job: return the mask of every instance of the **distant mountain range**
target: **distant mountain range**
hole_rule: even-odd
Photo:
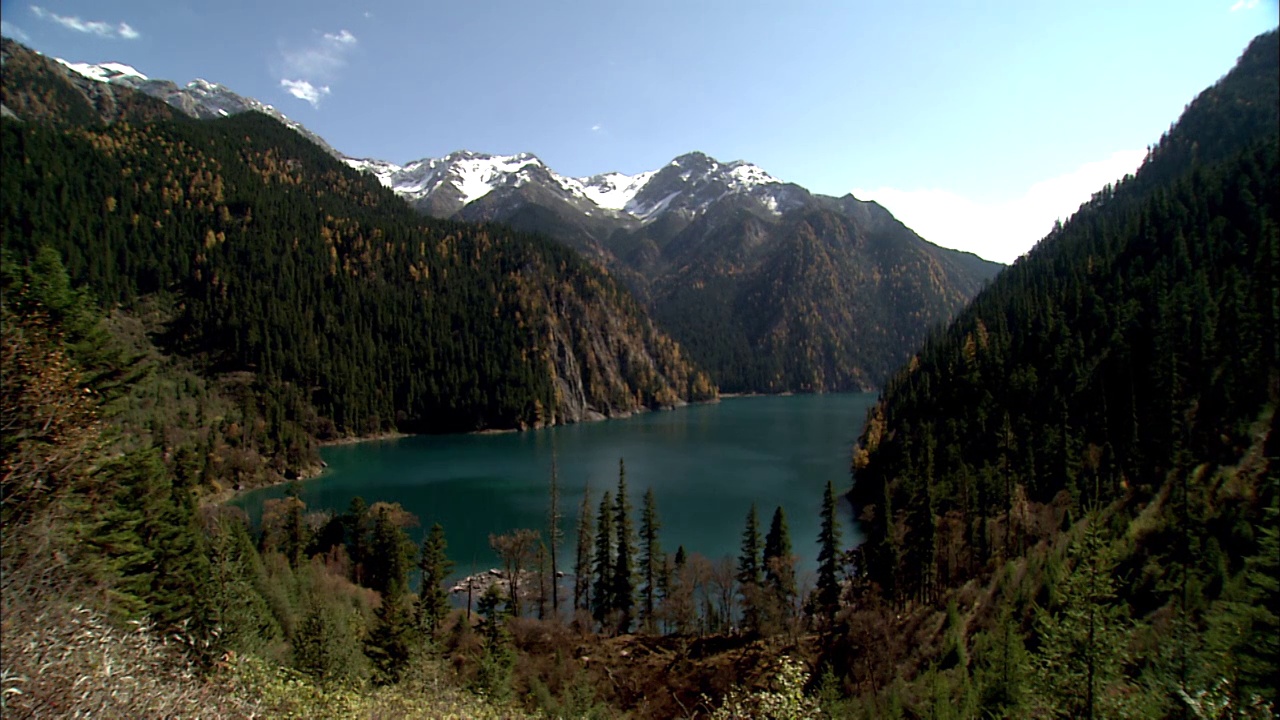
[[[87,85],[122,85],[160,99],[189,117],[209,119],[255,110],[277,118],[356,170],[369,173],[419,211],[431,216],[474,222],[497,222],[558,239],[622,279],[666,331],[728,392],[832,391],[875,388],[923,339],[929,327],[947,320],[1003,267],[970,254],[941,248],[924,240],[874,202],[815,194],[744,161],[723,163],[697,151],[680,156],[659,169],[632,175],[613,172],[582,178],[561,176],[532,154],[504,156],[465,151],[398,165],[384,160],[343,157],[313,133],[269,105],[236,94],[224,86],[198,79],[180,87],[117,62],[94,65],[58,60],[84,92],[103,94]]]
[[[532,154],[502,156],[463,151],[400,165],[378,160],[343,158],[351,167],[369,173],[425,214],[470,221],[497,221],[560,240],[621,276],[667,330],[729,391],[821,391],[874,388],[923,339],[926,329],[949,318],[1002,267],[969,254],[941,248],[925,241],[876,203],[814,194],[744,161],[723,163],[700,152],[684,154],[659,169],[630,175],[615,172],[580,178],[561,176]]]

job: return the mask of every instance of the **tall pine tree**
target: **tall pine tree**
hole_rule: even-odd
[[[616,532],[616,560],[613,567],[612,600],[613,609],[619,613],[618,622],[618,631],[624,634],[630,631],[634,602],[635,588],[633,559],[636,554],[636,542],[626,481],[625,463],[620,457],[619,464],[619,477],[615,509],[614,527]]]
[[[557,551],[563,539],[563,533],[560,527],[561,520],[560,499],[556,455],[553,448],[549,493],[548,525],[547,544],[549,553],[551,594],[553,616],[559,619],[559,592]]]
[[[821,513],[821,528],[818,542],[820,547],[818,558],[819,567],[816,586],[818,611],[829,620],[833,618],[839,604],[840,588],[838,574],[839,548],[841,532],[837,515],[837,507],[833,484],[828,480],[825,491]]]
[[[597,622],[604,624],[614,609],[614,529],[613,516],[614,510],[611,492],[606,491],[602,497],[597,518],[596,539],[594,557],[594,577],[592,599],[592,614]]]
[[[772,596],[773,603],[784,619],[788,617],[796,594],[795,570],[788,525],[783,508],[778,506],[773,515],[770,527],[765,539],[763,554],[764,572],[764,585]]]
[[[590,503],[590,486],[588,482],[584,487],[582,500],[578,508],[576,558],[574,569],[574,610],[588,610],[591,606],[590,598],[591,580],[591,562],[594,531],[591,515],[592,509]]]
[[[641,591],[643,598],[642,614],[641,618],[645,631],[651,633],[655,631],[655,610],[657,597],[664,573],[666,559],[661,547],[659,536],[661,525],[657,512],[653,488],[648,488],[644,496],[640,532],[642,546],[641,551],[641,570],[643,578],[643,585]]]
[[[743,601],[743,625],[751,633],[759,628],[760,611],[761,549],[757,507],[753,502],[746,518],[736,576]]]
[[[435,522],[423,542],[418,566],[421,572],[421,581],[418,603],[419,625],[428,636],[434,636],[448,612],[449,604],[448,592],[444,587],[444,582],[455,565],[447,556],[447,544],[443,527]]]

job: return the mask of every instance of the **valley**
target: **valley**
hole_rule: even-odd
[[[156,81],[127,64],[56,60],[10,37],[0,40],[0,259],[3,686],[5,716],[270,717],[1267,718],[1280,706],[1280,529],[1280,186],[1280,36],[1273,28],[1250,41],[1231,70],[1192,99],[1135,172],[1103,186],[1009,268],[928,242],[875,202],[812,192],[748,164],[690,151],[651,171],[562,176],[534,155],[462,151],[403,164],[347,157],[278,109],[216,83]],[[332,69],[358,63],[353,32],[316,34]],[[92,25],[35,6],[33,17],[128,41],[132,25]],[[331,88],[290,77],[283,85],[317,110]],[[448,590],[475,572],[503,578],[462,601]]]

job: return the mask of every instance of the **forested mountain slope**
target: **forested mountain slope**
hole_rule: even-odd
[[[643,300],[663,329],[673,335],[725,391],[744,392],[864,390],[880,386],[934,325],[948,320],[1002,267],[971,254],[942,248],[925,241],[875,202],[825,196],[782,182],[744,161],[724,163],[698,152],[684,154],[657,170],[632,176],[611,173],[585,179],[560,176],[532,155],[495,156],[459,151],[444,158],[419,160],[403,168],[378,161],[347,159],[352,166],[375,174],[422,212],[442,218],[497,221],[552,237],[612,270]]]
[[[162,102],[114,86],[111,115],[103,116],[49,60],[6,41],[4,103],[18,115],[57,123],[4,121],[3,229],[6,247],[21,259],[48,245],[62,256],[74,283],[84,283],[103,301],[128,307],[153,294],[174,297],[178,311],[168,329],[167,347],[203,358],[211,370],[252,370],[267,387],[296,387],[333,426],[316,428],[321,435],[376,432],[381,430],[436,431],[533,426],[627,412],[713,396],[714,388],[613,280],[559,245],[502,228],[423,219],[372,179],[358,174],[274,120],[256,113],[200,122],[177,116]]]
[[[934,334],[890,383],[868,418],[855,454],[852,498],[867,540],[858,553],[859,577],[899,608],[955,597],[953,589],[985,582],[1008,561],[1059,563],[1056,577],[1004,574],[992,602],[1022,619],[1028,647],[1047,652],[1077,599],[1112,618],[1133,618],[1123,636],[1137,648],[1143,633],[1174,633],[1182,670],[1154,652],[1134,655],[1099,687],[1123,695],[1159,669],[1190,692],[1206,673],[1226,676],[1238,703],[1257,693],[1275,703],[1276,644],[1260,639],[1274,630],[1278,599],[1274,584],[1278,456],[1275,412],[1280,396],[1280,122],[1277,106],[1277,33],[1257,37],[1232,71],[1195,100],[1134,176],[1104,190],[981,293],[949,327]],[[1091,567],[1115,575],[1114,595],[1063,596],[1067,575]],[[1243,624],[1243,637],[1223,630],[1240,602],[1270,613]],[[1272,574],[1270,594],[1248,589],[1259,572]]]

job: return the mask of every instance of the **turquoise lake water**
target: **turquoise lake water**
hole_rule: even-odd
[[[841,495],[850,487],[850,451],[875,394],[828,394],[734,398],[613,420],[505,434],[420,436],[331,447],[321,451],[329,469],[321,476],[301,484],[301,496],[311,510],[343,511],[357,494],[368,502],[397,501],[422,522],[410,531],[416,543],[433,522],[443,524],[458,576],[498,565],[487,536],[517,528],[537,528],[545,534],[552,449],[558,458],[565,543],[560,553],[562,570],[572,570],[576,516],[585,483],[590,485],[593,519],[603,491],[616,491],[619,457],[624,458],[637,529],[642,495],[652,486],[656,498],[664,550],[674,553],[679,545],[714,559],[737,555],[750,504],[757,503],[763,535],[777,505],[784,508],[802,575],[814,568],[822,493],[829,479]],[[285,494],[282,486],[247,494],[235,502],[256,519],[264,500]],[[859,543],[849,507],[842,503],[841,523],[845,548]]]

